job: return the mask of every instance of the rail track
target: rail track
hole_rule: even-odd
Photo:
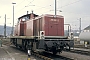
[[[38,58],[42,60],[74,60],[74,59],[62,56],[58,55],[53,55],[52,53],[44,52],[40,52],[34,51],[36,52],[31,52],[31,56],[35,56],[33,57]],[[12,48],[17,49],[23,52],[27,53],[28,52],[21,50],[23,49],[12,47],[14,46],[11,46]]]
[[[78,54],[90,56],[90,51],[81,50],[75,49],[71,49],[70,51],[66,51],[68,52],[77,53]]]
[[[1,40],[3,45],[9,46],[13,43],[11,43],[9,38],[5,38],[7,39],[3,39]]]
[[[32,55],[36,56],[43,59],[44,60],[75,60],[73,59],[62,56],[58,55],[54,55],[51,53],[46,52],[42,52],[38,53],[40,52],[36,53],[38,52],[33,52]]]

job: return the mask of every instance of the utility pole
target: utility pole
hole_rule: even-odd
[[[4,30],[4,36],[6,39],[6,13],[5,15],[5,19]]]
[[[56,14],[57,8],[56,10],[57,6],[56,8],[57,3],[56,5],[56,0],[55,1],[55,18],[56,16],[57,12]]]
[[[13,23],[12,30],[11,34],[13,35],[14,25],[14,4],[15,4],[17,3],[12,3],[13,5]]]
[[[79,21],[80,21],[79,33],[80,32],[81,34],[81,17]]]

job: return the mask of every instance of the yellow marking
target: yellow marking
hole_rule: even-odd
[[[30,58],[27,59],[30,60]]]

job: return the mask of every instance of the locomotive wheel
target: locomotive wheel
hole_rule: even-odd
[[[48,51],[48,48],[46,44],[43,46],[45,47],[45,51]]]
[[[28,42],[26,42],[25,46],[25,50],[28,50]]]
[[[28,45],[26,45],[26,50],[28,50]]]
[[[53,54],[56,55],[57,51],[56,52],[56,47],[53,46],[52,49]]]
[[[53,51],[53,55],[56,55],[57,51]]]

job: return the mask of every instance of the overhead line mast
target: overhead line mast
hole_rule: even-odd
[[[56,5],[56,0],[55,1],[55,18],[56,16],[57,12],[56,14],[57,8],[56,10],[57,6],[56,8],[57,3]]]
[[[5,19],[4,30],[4,36],[6,39],[6,13],[5,15]]]
[[[80,25],[79,30],[81,34],[81,17],[80,19]]]

